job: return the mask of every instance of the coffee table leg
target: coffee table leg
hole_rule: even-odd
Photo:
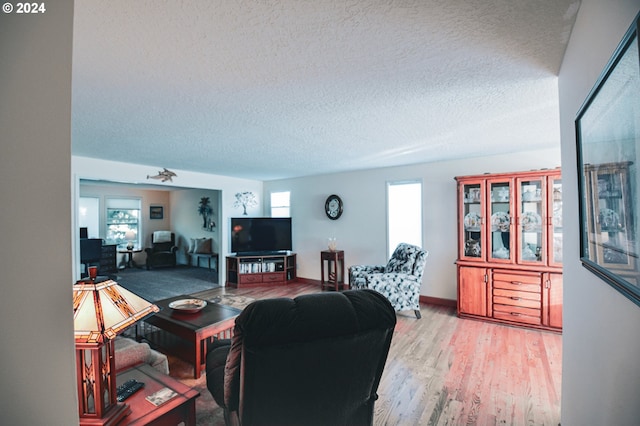
[[[195,349],[194,376],[195,379],[199,379],[201,374],[201,368],[202,350],[203,340],[197,337],[196,338],[194,344]]]

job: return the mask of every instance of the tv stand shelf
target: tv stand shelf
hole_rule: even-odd
[[[271,254],[260,255],[256,254],[248,255],[234,255],[226,257],[226,286],[238,288],[257,286],[269,286],[286,285],[296,280],[296,254],[291,253]]]

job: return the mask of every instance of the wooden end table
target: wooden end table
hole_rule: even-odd
[[[194,365],[194,378],[198,379],[205,364],[207,341],[211,341],[215,338],[232,338],[232,331],[235,324],[235,319],[242,310],[210,302],[199,312],[192,314],[181,314],[168,307],[169,303],[176,300],[194,298],[186,295],[181,295],[153,302],[161,309],[158,313],[147,318],[144,322],[160,329],[149,333],[144,332],[144,324],[142,338],[149,342],[152,346],[163,352],[174,355],[181,359]]]
[[[344,261],[344,250],[338,250],[332,251],[330,250],[321,251],[321,286],[324,291],[325,286],[329,287],[333,286],[337,292],[337,290],[341,290],[345,288]],[[328,273],[326,282],[325,279],[325,265]]]
[[[116,385],[120,385],[131,379],[142,382],[146,385],[123,402],[131,408],[131,413],[122,420],[118,425],[154,425],[158,426],[170,424],[174,425],[184,421],[186,426],[196,426],[195,407],[195,399],[200,395],[198,391],[156,370],[147,364],[139,364],[139,365],[116,374]],[[158,407],[145,399],[148,396],[166,387],[174,391],[178,394]]]
[[[124,267],[127,268],[136,268],[138,267],[136,263],[133,259],[133,254],[142,252],[142,249],[138,247],[134,247],[133,249],[121,248],[118,249],[118,253],[121,254],[126,254],[125,259],[123,259]]]

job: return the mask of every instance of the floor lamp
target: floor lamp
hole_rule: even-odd
[[[114,425],[131,412],[128,406],[117,402],[115,365],[113,339],[122,331],[144,317],[159,310],[157,306],[148,302],[118,285],[115,281],[109,280],[98,282],[91,280],[77,281],[73,288],[74,328],[75,337],[80,425]]]

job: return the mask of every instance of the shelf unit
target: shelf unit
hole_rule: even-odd
[[[270,285],[268,286],[284,285],[288,284],[296,280],[296,253],[288,253],[286,254],[262,255],[234,255],[226,257],[226,285],[237,288]]]
[[[516,325],[560,331],[562,327],[562,185],[560,169],[457,177],[458,191],[458,308],[458,316]]]

